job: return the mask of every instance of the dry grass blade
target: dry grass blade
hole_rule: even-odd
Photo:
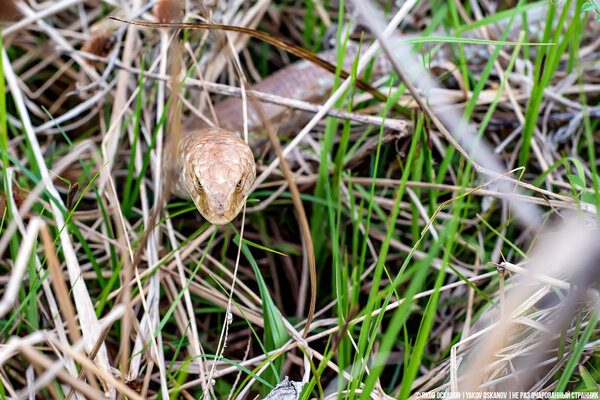
[[[65,382],[90,399],[100,400],[105,399],[104,393],[95,389],[76,378],[63,371],[57,371],[57,377]],[[49,369],[53,367],[54,363],[53,360],[30,347],[24,344],[20,349],[24,356],[28,358],[31,363],[45,369]]]
[[[43,226],[41,230],[41,235],[45,250],[48,265],[51,276],[53,277],[52,282],[56,296],[58,300],[61,310],[65,315],[65,319],[67,323],[69,336],[72,342],[78,341],[81,337],[78,326],[76,324],[76,314],[68,294],[69,292],[60,268],[60,263],[57,257],[50,234],[47,227]]]
[[[308,260],[311,289],[310,304],[305,326],[301,337],[306,338],[310,331],[310,327],[315,313],[317,294],[317,276],[314,249],[311,232],[304,206],[300,197],[300,192],[296,183],[295,178],[283,154],[279,140],[275,132],[264,114],[260,118],[264,120],[270,142],[278,158],[292,196],[292,199],[297,212],[301,231],[306,248],[306,252]],[[259,113],[262,108],[258,107]]]
[[[257,30],[240,27],[226,25],[195,23],[155,23],[140,21],[133,21],[120,19],[115,16],[110,18],[120,22],[153,28],[173,28],[195,30],[211,30],[235,32],[244,34],[259,39],[264,42],[270,44],[308,61],[332,73],[336,73],[337,67],[334,65],[320,58],[313,53],[301,47],[274,37],[266,33]],[[367,91],[380,101],[387,102],[387,97],[364,81],[357,79],[356,84],[358,88]],[[347,71],[341,70],[340,75],[343,79],[347,79],[351,76]]]
[[[7,285],[6,285],[4,294],[0,302],[0,317],[3,317],[12,307],[17,295],[17,293],[22,282],[24,272],[27,266],[28,261],[42,222],[39,218],[35,218],[30,223],[28,227],[27,232],[22,242],[18,257],[15,262],[15,266],[12,271],[11,277]]]

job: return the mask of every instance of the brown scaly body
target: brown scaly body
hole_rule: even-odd
[[[202,215],[210,222],[217,225],[223,225],[235,218],[241,209],[254,182],[256,171],[253,154],[249,146],[237,136],[242,128],[242,99],[230,98],[214,106],[222,129],[206,127],[205,121],[194,119],[193,126],[189,126],[178,147],[174,164],[168,157],[165,164],[174,171],[178,179],[173,186],[173,194],[185,198],[191,198]],[[305,101],[317,101],[326,96],[331,89],[334,81],[334,75],[327,71],[306,61],[299,61],[276,72],[253,87],[255,90]],[[286,107],[272,104],[263,104],[263,110],[269,121],[278,121],[285,113]],[[262,124],[251,102],[248,108],[248,123],[250,131],[260,130]],[[343,68],[349,69],[358,51],[356,46],[350,45],[347,50]],[[321,58],[334,63],[337,54],[334,49],[318,54]],[[390,69],[377,66],[378,73]]]
[[[167,165],[173,167],[178,177],[172,193],[181,197],[192,199],[201,214],[210,222],[217,225],[224,225],[236,217],[243,205],[255,178],[256,171],[252,149],[235,134],[242,130],[242,100],[237,98],[230,98],[214,106],[222,129],[206,127],[206,123],[199,119],[195,119],[182,139],[178,148],[175,165],[167,159]],[[331,89],[334,81],[334,75],[329,72],[306,61],[300,61],[276,72],[253,87],[255,90],[304,101],[317,101],[325,97]],[[277,126],[286,111],[286,107],[272,104],[263,104],[264,115]],[[384,57],[377,57],[372,72],[372,76],[380,76],[390,72],[390,65]],[[262,124],[252,104],[248,105],[248,124],[250,132],[261,129]],[[349,71],[358,52],[358,46],[349,44],[347,48],[343,68]],[[334,49],[318,54],[323,59],[335,64],[337,54]]]
[[[252,149],[233,132],[239,133],[242,128],[242,99],[230,98],[216,105],[215,109],[222,129],[206,127],[205,123],[198,119],[193,121],[193,126],[188,126],[175,154],[174,163],[170,158],[171,151],[167,151],[166,166],[174,171],[177,179],[173,186],[173,194],[185,198],[191,198],[199,211],[209,222],[218,225],[223,225],[235,218],[243,206],[255,179],[256,169]],[[334,81],[334,75],[306,61],[299,61],[275,73],[252,88],[264,92],[306,101],[315,101],[321,99],[330,91]],[[263,110],[269,120],[276,121],[284,115],[286,107],[270,104],[263,104]],[[259,130],[262,124],[250,102],[248,112],[249,131]],[[357,53],[356,46],[349,46],[344,68],[348,69]],[[320,54],[323,59],[334,63],[337,52],[331,50]]]

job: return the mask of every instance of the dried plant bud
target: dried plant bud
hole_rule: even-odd
[[[13,198],[17,209],[20,209],[25,202],[26,200],[26,196],[22,189],[16,186],[14,187],[13,188]]]
[[[159,0],[155,5],[152,10],[154,16],[159,23],[168,23],[176,20],[180,13],[180,9],[178,0]]]
[[[75,196],[76,195],[79,188],[79,184],[80,183],[76,182],[70,187],[68,194],[67,201],[67,207],[68,211],[73,209]]]
[[[22,189],[16,186],[15,185],[12,189],[13,196],[11,201],[13,201],[15,206],[18,211],[26,201],[26,196]],[[8,212],[7,206],[8,208],[8,203],[6,193],[2,193],[0,196],[0,220],[8,215],[4,214]],[[29,214],[22,216],[23,220],[29,218]]]
[[[143,385],[143,379],[139,378],[137,378],[137,379],[125,382],[127,386],[128,386],[132,389],[139,394],[141,393]]]
[[[5,218],[5,213],[7,213],[6,200],[6,196],[4,193],[0,195],[0,220],[3,218]]]
[[[16,6],[14,0],[0,0],[0,21],[7,21],[14,20],[21,14]]]
[[[90,37],[84,44],[80,50],[97,56],[104,57],[108,56],[108,55],[115,45],[116,41],[115,36],[107,32],[103,32]],[[88,60],[89,64],[97,67],[100,63],[96,61]]]

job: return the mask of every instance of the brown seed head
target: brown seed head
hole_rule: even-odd
[[[97,56],[104,57],[108,56],[110,52],[113,48],[115,46],[116,40],[115,36],[107,32],[104,32],[91,36],[84,44],[80,50]],[[94,61],[89,60],[89,64],[95,66],[97,66],[101,63]]]
[[[17,19],[20,14],[20,12],[16,6],[14,0],[0,0],[0,21],[9,21]]]
[[[155,5],[152,10],[154,16],[159,23],[168,23],[176,20],[179,13],[179,8],[177,0],[159,0]]]

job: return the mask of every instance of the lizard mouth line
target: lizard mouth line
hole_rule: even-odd
[[[218,217],[207,219],[209,222],[215,225],[219,225],[220,226],[225,225],[230,222],[230,219],[229,219],[224,216],[219,216],[221,217]]]

